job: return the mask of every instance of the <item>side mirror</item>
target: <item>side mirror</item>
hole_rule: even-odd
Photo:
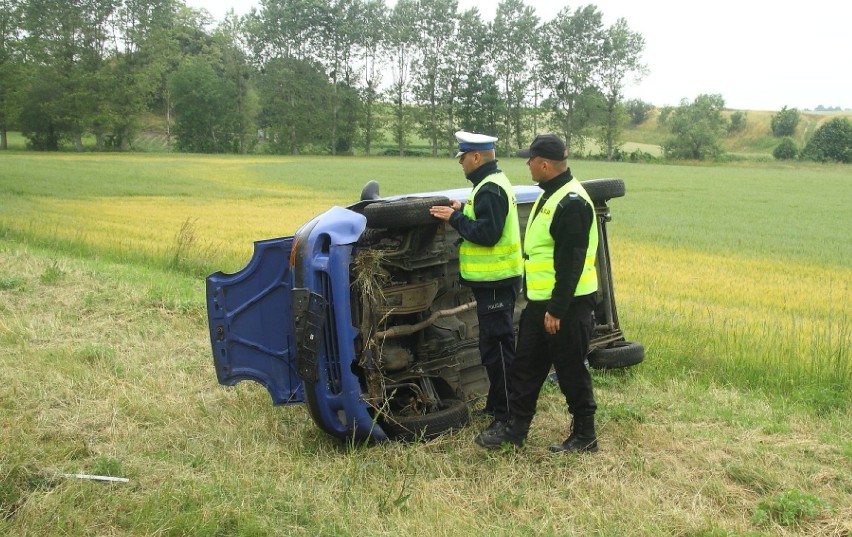
[[[370,200],[376,200],[381,198],[379,193],[380,187],[378,182],[374,180],[369,180],[363,188],[361,192],[360,199],[361,201]]]

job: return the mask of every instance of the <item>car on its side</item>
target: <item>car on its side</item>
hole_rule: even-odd
[[[466,200],[471,188],[380,198],[378,183],[372,180],[363,188],[361,200],[347,207],[333,207],[301,226],[293,236],[255,242],[252,260],[235,274],[213,273],[206,280],[209,331],[218,381],[226,386],[250,379],[265,386],[276,405],[305,403],[314,423],[333,437],[367,440],[428,438],[467,424],[470,405],[488,391],[488,380],[478,352],[478,323],[472,291],[458,283],[458,234],[450,225],[429,215],[431,205],[449,205],[451,199]],[[599,279],[598,303],[588,359],[589,367],[602,369],[628,367],[644,360],[643,345],[626,340],[618,319],[606,227],[611,218],[607,201],[626,194],[622,179],[595,179],[582,182],[595,204],[599,227],[599,245],[596,263]],[[540,189],[536,186],[515,186],[522,233]],[[515,312],[516,325],[525,301],[520,297]]]

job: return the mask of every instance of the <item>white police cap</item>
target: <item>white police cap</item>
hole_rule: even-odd
[[[459,158],[465,153],[469,151],[482,150],[491,150],[495,149],[498,138],[487,135],[462,131],[456,131],[455,136],[459,144],[459,151],[455,158]]]

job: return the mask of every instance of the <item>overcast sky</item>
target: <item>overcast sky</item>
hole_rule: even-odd
[[[784,106],[805,110],[819,106],[852,108],[852,69],[849,58],[852,47],[852,2],[833,0],[814,0],[792,3],[761,0],[712,0],[701,2],[678,0],[599,0],[595,2],[569,2],[565,0],[525,0],[542,20],[552,20],[566,5],[573,9],[592,3],[603,13],[605,25],[609,26],[619,18],[625,18],[630,29],[643,35],[646,44],[643,62],[648,66],[649,74],[641,81],[628,87],[626,91],[627,98],[638,98],[658,106],[677,105],[685,98],[691,101],[699,94],[720,93],[729,108],[752,110],[779,110]],[[206,8],[215,19],[221,20],[228,9],[233,8],[237,14],[245,14],[256,3],[250,0],[185,0],[189,6]],[[493,20],[498,0],[459,0],[459,12],[477,5],[486,20]],[[390,7],[395,0],[386,0]]]

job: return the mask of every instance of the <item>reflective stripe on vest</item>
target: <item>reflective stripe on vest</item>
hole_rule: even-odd
[[[523,273],[523,260],[516,198],[511,183],[503,172],[489,175],[474,188],[469,198],[469,202],[464,205],[463,214],[472,220],[476,220],[474,203],[476,195],[482,186],[489,182],[497,185],[506,193],[508,200],[508,212],[502,234],[498,242],[493,246],[486,246],[473,243],[463,239],[459,252],[459,267],[462,278],[468,281],[486,282],[497,281],[519,276]]]
[[[554,241],[550,231],[554,213],[560,201],[572,192],[579,195],[589,204],[593,212],[589,235],[589,241],[583,270],[573,296],[583,296],[598,290],[598,281],[595,263],[598,241],[597,217],[594,212],[594,204],[578,180],[573,179],[553,194],[536,215],[536,211],[541,199],[541,195],[536,201],[530,214],[537,216],[528,220],[524,239],[525,271],[527,298],[531,300],[549,300],[556,282],[554,263]]]

